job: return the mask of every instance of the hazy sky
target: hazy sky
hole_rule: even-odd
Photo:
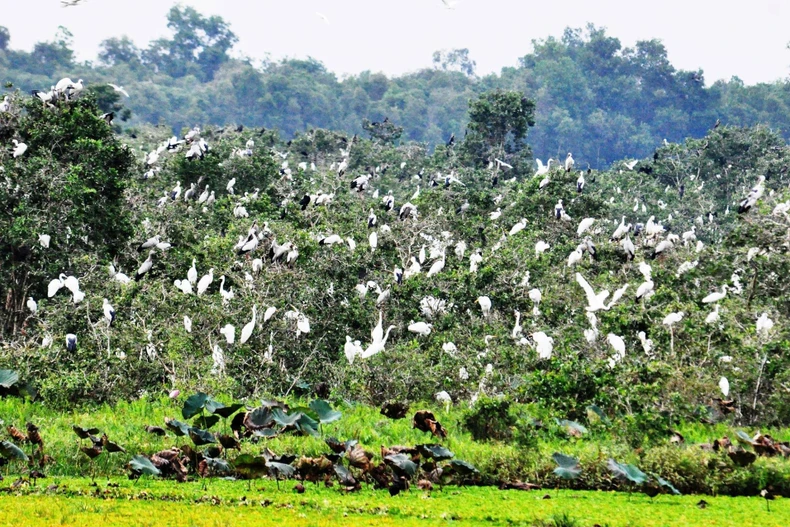
[[[180,3],[196,7],[201,13],[222,15],[240,39],[234,52],[253,58],[313,57],[323,61],[329,69],[339,74],[373,70],[395,75],[431,65],[433,50],[468,47],[480,74],[498,72],[502,67],[516,65],[518,57],[530,52],[532,39],[561,35],[564,27],[583,27],[589,22],[604,26],[627,47],[640,39],[661,38],[675,67],[686,69],[704,69],[707,83],[736,75],[748,83],[770,82],[787,76],[790,71],[790,52],[785,47],[790,38],[790,2],[777,0],[561,0],[459,0],[454,10],[448,10],[440,0],[185,0]],[[0,23],[11,29],[12,47],[30,50],[35,42],[52,38],[61,24],[74,33],[74,46],[80,60],[94,60],[101,40],[113,36],[128,35],[142,48],[150,40],[167,34],[165,14],[175,2],[171,0],[84,0],[81,6],[62,8],[59,0],[0,0],[3,16]],[[324,13],[331,23],[325,23],[315,12]]]

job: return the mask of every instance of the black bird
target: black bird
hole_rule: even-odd
[[[447,148],[451,148],[454,146],[455,142],[455,137],[454,133],[452,133],[449,140],[448,139],[447,145],[446,143]]]
[[[497,186],[498,182],[498,175],[495,175],[492,180],[492,188]]]
[[[309,194],[305,194],[301,200],[299,202],[303,211],[308,207],[311,202],[312,198]]]
[[[683,184],[681,184],[679,188],[679,198],[682,200],[685,192],[685,185]]]

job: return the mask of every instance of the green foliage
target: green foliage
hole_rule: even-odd
[[[511,438],[513,433],[512,429],[516,423],[516,418],[511,412],[511,402],[505,398],[497,398],[481,397],[475,403],[473,407],[469,410],[464,418],[464,425],[475,440],[482,441],[492,440],[505,441]]]

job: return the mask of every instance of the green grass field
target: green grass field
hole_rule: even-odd
[[[391,498],[386,491],[364,490],[347,495],[338,489],[309,484],[302,495],[293,491],[294,482],[280,482],[279,490],[274,481],[260,480],[252,482],[215,480],[182,484],[146,479],[135,482],[122,479],[100,480],[94,488],[89,479],[50,478],[39,482],[36,488],[24,487],[0,495],[0,525],[68,525],[203,526],[224,525],[245,526],[274,524],[292,526],[333,525],[410,525],[443,524],[462,525],[631,526],[736,526],[785,527],[790,524],[790,507],[780,499],[772,503],[770,513],[761,497],[743,498],[687,496],[660,496],[652,500],[641,494],[606,492],[549,491],[551,499],[543,499],[546,491],[503,491],[490,487],[447,487],[442,490],[424,491],[415,489]],[[709,504],[703,509],[696,506],[701,498]],[[56,484],[58,489],[47,490],[47,486]]]

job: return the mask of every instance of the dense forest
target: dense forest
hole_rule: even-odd
[[[668,61],[666,49],[659,40],[641,41],[629,49],[602,28],[567,29],[562,36],[533,41],[534,51],[524,55],[516,66],[503,68],[499,75],[478,76],[469,50],[436,51],[431,67],[398,77],[367,71],[341,80],[318,61],[292,59],[260,63],[229,56],[237,39],[229,25],[219,17],[206,17],[189,7],[175,7],[167,14],[171,37],[155,40],[142,48],[125,36],[103,41],[96,63],[76,63],[66,27],[50,41],[37,43],[30,53],[13,49],[12,34],[0,27],[0,74],[23,91],[50,89],[53,80],[70,74],[101,90],[106,82],[124,86],[130,97],[114,103],[126,106],[126,122],[120,125],[133,132],[143,123],[162,123],[176,131],[201,124],[237,124],[278,129],[285,139],[311,128],[342,130],[352,134],[363,132],[363,120],[382,121],[385,117],[403,127],[402,140],[438,145],[465,131],[468,101],[492,89],[518,90],[535,102],[535,126],[530,135],[530,145],[537,158],[562,157],[570,150],[581,167],[605,168],[618,159],[644,157],[665,139],[672,142],[701,137],[718,121],[725,125],[746,126],[760,123],[786,135],[790,129],[790,86],[785,82],[747,86],[737,78],[706,86],[703,71],[679,71]],[[105,109],[114,106],[112,100],[104,100]]]

